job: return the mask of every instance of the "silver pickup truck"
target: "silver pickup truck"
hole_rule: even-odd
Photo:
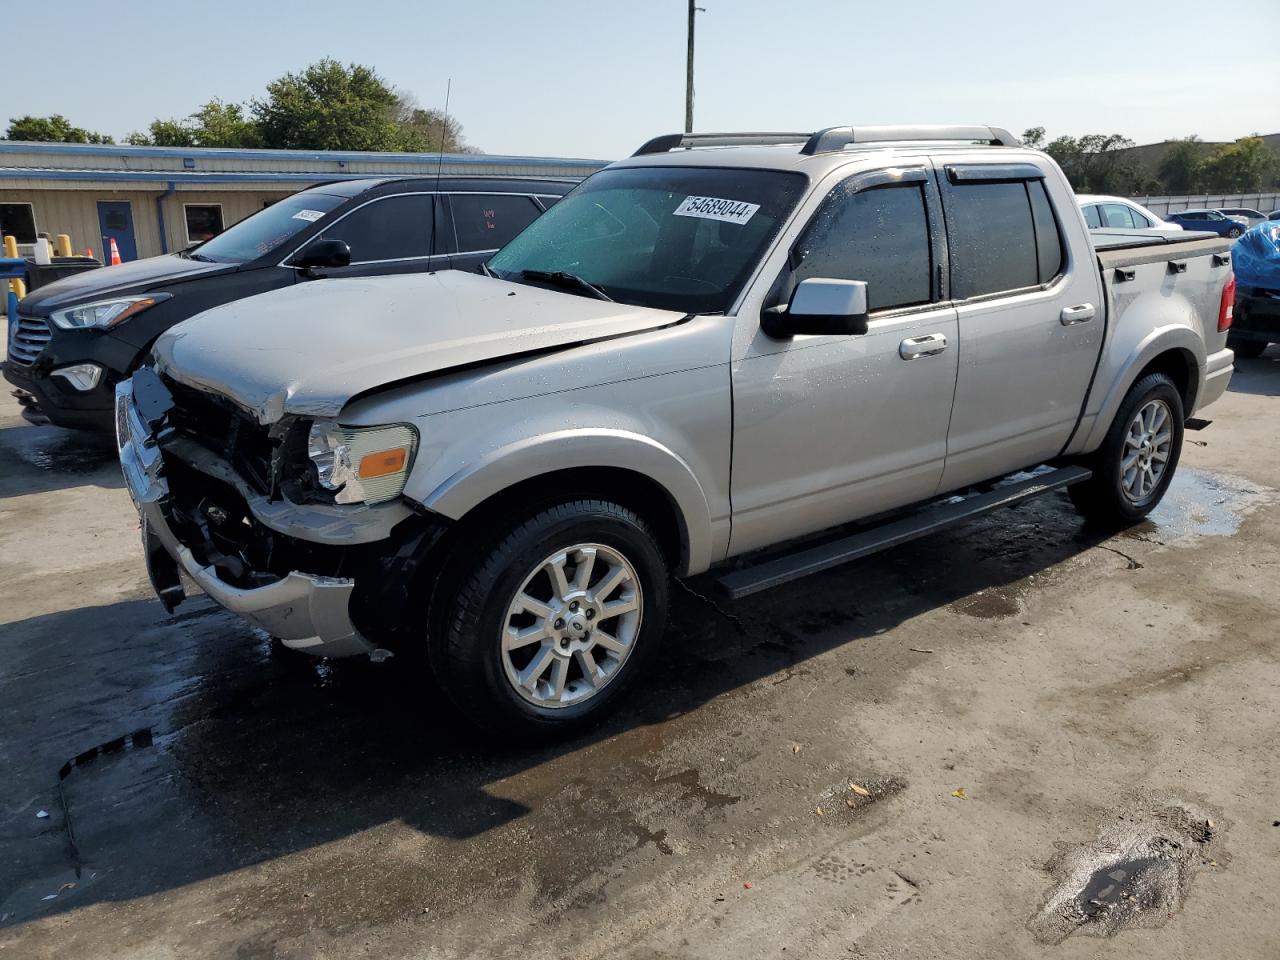
[[[124,474],[139,509],[152,584],[169,608],[184,600],[184,578],[293,648],[324,656],[362,655],[429,667],[461,712],[480,724],[532,732],[573,728],[612,706],[662,642],[670,575],[694,575],[734,557],[719,581],[734,598],[844,562],[1032,495],[1066,487],[1080,511],[1118,523],[1137,521],[1160,501],[1177,466],[1186,419],[1224,393],[1233,368],[1226,342],[1233,296],[1228,242],[1199,235],[1090,237],[1068,183],[1052,160],[990,127],[837,128],[812,133],[661,136],[585,181],[487,262],[487,277],[459,272],[321,280],[214,308],[175,327],[156,343],[153,362],[117,391],[117,429]]]

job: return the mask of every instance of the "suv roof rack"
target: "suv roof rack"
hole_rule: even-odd
[[[1015,147],[1022,144],[1007,131],[1001,128],[981,125],[901,125],[897,126],[831,127],[812,133],[716,133],[700,134],[690,133],[661,135],[646,142],[632,156],[639,156],[666,152],[679,148],[690,149],[702,147],[758,145],[778,145],[803,142],[800,153],[807,155],[839,151],[850,144],[914,141],[951,141],[980,143],[992,146]]]

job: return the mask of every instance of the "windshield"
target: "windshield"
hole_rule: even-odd
[[[193,258],[221,262],[239,263],[254,260],[274,250],[345,201],[345,198],[308,191],[285,198],[262,210],[247,217],[201,245],[190,253]]]
[[[614,301],[691,313],[728,312],[764,251],[804,191],[808,180],[801,174],[776,171],[685,167],[628,167],[598,172],[549,209],[488,262],[491,272],[507,281],[545,283],[546,274],[563,274],[591,284]],[[556,289],[569,289],[562,276]]]

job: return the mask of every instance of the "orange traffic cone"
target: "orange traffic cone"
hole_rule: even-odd
[[[92,259],[94,255],[91,247],[86,247],[84,252],[84,256]]]
[[[120,265],[122,262],[116,241],[113,236],[110,240],[110,252],[109,265]]]

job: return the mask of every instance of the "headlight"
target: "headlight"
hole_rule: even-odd
[[[50,317],[56,325],[63,329],[110,328],[158,303],[171,298],[172,294],[154,294],[147,296],[124,297],[84,304],[53,312]]]
[[[346,428],[330,422],[316,421],[311,427],[308,439],[308,455],[322,487],[335,492],[335,502],[375,504],[393,499],[403,491],[418,440],[415,429],[407,425],[367,428]]]

